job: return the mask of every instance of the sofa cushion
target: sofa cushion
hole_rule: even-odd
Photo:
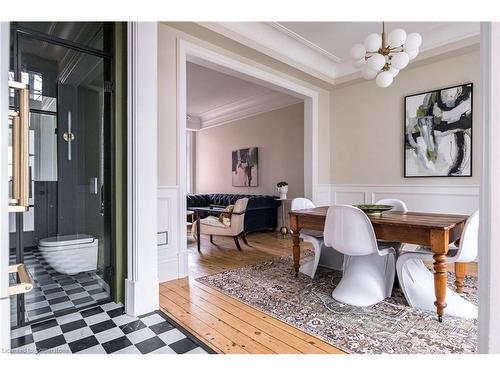
[[[209,207],[211,204],[209,195],[199,194],[188,194],[187,197],[187,207]]]

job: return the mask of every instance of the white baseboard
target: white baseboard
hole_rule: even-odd
[[[186,251],[181,251],[178,255],[179,272],[178,277],[179,278],[183,278],[188,276],[188,268],[189,270],[188,263],[188,252]]]
[[[125,311],[128,315],[137,316],[151,312],[158,309],[159,305],[159,284],[157,281],[153,282],[149,280],[143,282],[125,279]]]
[[[158,258],[158,273],[159,283],[179,278],[179,258],[177,254],[173,256],[168,258]]]
[[[410,211],[432,212],[441,213],[470,214],[479,208],[479,185],[412,185],[408,184],[392,185],[338,184],[336,185],[322,185],[325,196],[329,186],[331,195],[330,200],[331,204],[370,204],[384,198],[395,198],[403,200],[407,205]]]

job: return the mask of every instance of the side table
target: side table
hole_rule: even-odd
[[[278,198],[274,199],[281,202],[281,211],[282,225],[280,229],[280,232],[283,238],[286,238],[286,235],[290,233],[290,231],[286,224],[286,219],[288,215],[285,214],[286,207],[285,207],[287,202],[291,202],[292,199],[285,199]]]

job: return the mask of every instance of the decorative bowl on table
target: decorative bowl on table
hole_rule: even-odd
[[[362,210],[365,214],[373,216],[380,216],[383,212],[391,210],[394,206],[389,205],[365,204],[359,204],[361,205],[356,205],[354,206]]]

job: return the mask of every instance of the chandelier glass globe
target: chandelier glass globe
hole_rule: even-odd
[[[381,47],[382,43],[382,39],[380,35],[374,33],[367,36],[364,42],[364,48],[365,46],[367,52],[376,52]]]
[[[389,47],[395,47],[403,45],[406,41],[407,35],[405,31],[401,29],[394,29],[389,33],[387,42]]]
[[[376,53],[367,59],[367,64],[370,68],[371,69],[377,71],[381,70],[384,66],[386,62],[385,58],[382,54]]]
[[[408,65],[409,61],[409,55],[405,52],[399,52],[390,56],[391,62],[391,66],[397,69],[403,69]]]
[[[383,71],[379,73],[376,78],[376,83],[378,87],[384,88],[390,86],[392,83],[394,78],[392,74],[388,71]]]
[[[368,80],[372,79],[376,77],[378,73],[376,70],[372,70],[367,64],[363,67],[362,72],[362,77]]]
[[[364,58],[366,54],[366,49],[364,45],[359,43],[352,46],[350,52],[350,56],[352,60],[357,60],[364,59]]]

